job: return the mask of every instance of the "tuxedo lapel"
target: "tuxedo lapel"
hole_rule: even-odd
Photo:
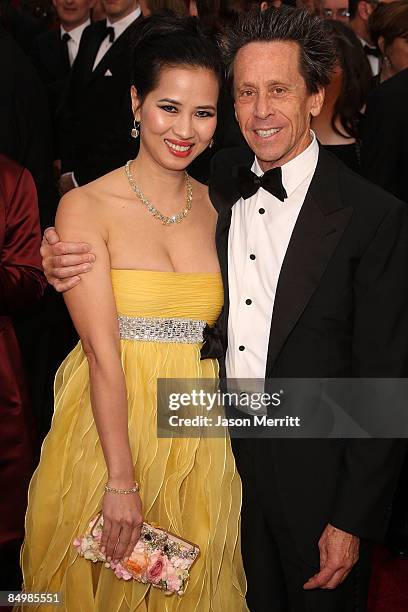
[[[216,245],[220,268],[223,281],[224,295],[223,311],[221,320],[222,330],[222,335],[225,341],[225,347],[226,349],[227,327],[229,308],[229,295],[228,272],[228,239],[232,213],[231,207],[226,207],[219,212],[216,233]]]
[[[111,69],[117,57],[123,53],[124,49],[129,43],[130,36],[135,24],[138,20],[138,18],[130,24],[126,29],[115,41],[102,58],[93,71],[90,77],[92,79],[105,74],[108,69]],[[131,52],[129,48],[129,54],[125,57],[129,60]],[[123,63],[123,54],[121,58],[121,63]],[[97,52],[96,51],[94,59],[95,60]]]
[[[328,264],[351,218],[352,208],[343,206],[340,195],[341,191],[338,174],[338,163],[320,147],[319,159],[315,173],[293,231],[282,266],[278,282],[274,305],[270,334],[266,371],[266,376],[270,376],[277,358],[287,338],[302,314],[317,287]]]
[[[87,42],[86,54],[81,59],[82,68],[84,76],[86,82],[92,79],[94,74],[93,67],[98,51],[105,37],[106,25],[106,19],[96,23],[93,26],[92,36],[90,36]]]
[[[232,206],[241,198],[237,186],[238,167],[242,166],[251,167],[254,159],[254,153],[246,146],[233,149],[228,149],[219,153],[213,165],[213,171],[209,186],[209,192],[211,200],[218,213],[216,233],[216,244],[224,288],[224,305],[221,323],[222,327],[222,332],[226,346],[229,305],[228,262],[228,240],[232,214]]]

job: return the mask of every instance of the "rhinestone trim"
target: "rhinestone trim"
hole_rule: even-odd
[[[199,320],[175,318],[155,318],[133,317],[118,314],[119,328],[121,339],[141,341],[172,343],[186,343],[193,344],[203,342],[203,331],[206,325],[205,321]]]

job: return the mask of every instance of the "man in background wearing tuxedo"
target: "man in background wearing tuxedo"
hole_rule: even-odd
[[[83,185],[124,164],[129,159],[135,156],[135,144],[130,135],[133,119],[130,102],[129,87],[131,72],[131,48],[130,43],[135,24],[141,13],[137,0],[102,0],[108,19],[93,24],[84,31],[75,63],[72,70],[63,109],[61,142],[62,150],[62,175],[60,181],[60,192],[64,193],[77,185]]]
[[[360,41],[367,56],[373,76],[376,76],[379,72],[379,62],[380,54],[378,50],[372,42],[368,28],[368,19],[378,3],[378,0],[349,0],[350,21],[350,25],[356,35]]]
[[[58,130],[58,112],[61,106],[64,92],[72,66],[76,58],[82,35],[86,27],[91,24],[90,13],[95,0],[53,0],[53,4],[59,19],[59,28],[42,34],[35,39],[31,53],[32,59],[40,77],[45,85],[47,90],[51,114],[53,122],[54,144],[54,160],[60,160],[60,147],[57,140]]]

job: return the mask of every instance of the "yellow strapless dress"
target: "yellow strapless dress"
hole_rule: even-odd
[[[165,595],[162,591],[136,582],[119,580],[111,570],[78,556],[72,544],[75,537],[84,533],[91,518],[100,510],[107,471],[90,404],[88,365],[80,342],[59,367],[55,382],[55,410],[50,431],[43,443],[40,462],[30,484],[25,537],[21,558],[25,590],[29,592],[63,592],[64,606],[45,606],[47,612],[145,612],[246,612],[245,593],[246,586],[240,551],[240,525],[241,485],[228,438],[216,439],[156,438],[156,378],[212,378],[218,375],[217,361],[200,359],[200,343],[192,344],[121,340],[122,361],[128,391],[129,435],[135,470],[135,478],[141,485],[144,519],[179,534],[200,546],[201,554],[192,569],[185,595]],[[112,270],[112,280],[118,313],[132,317],[187,318],[207,321],[211,326],[218,317],[222,304],[222,285],[220,274],[156,272],[139,270]]]

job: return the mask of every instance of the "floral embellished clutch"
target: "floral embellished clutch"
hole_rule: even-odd
[[[106,567],[111,568],[118,578],[126,580],[134,579],[145,584],[149,583],[153,586],[164,590],[168,593],[183,594],[187,585],[190,569],[200,553],[199,547],[167,531],[143,522],[140,538],[127,561],[117,562],[108,562],[105,556],[100,550],[100,544],[103,527],[103,514],[99,514],[90,522],[88,530],[84,536],[75,539],[73,544],[81,556],[94,562],[103,561]]]

